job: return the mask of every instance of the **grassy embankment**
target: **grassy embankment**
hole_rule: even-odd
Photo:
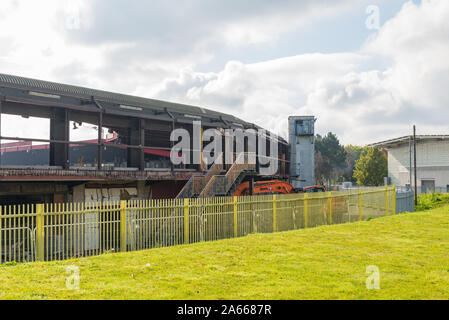
[[[136,252],[110,254],[89,258],[58,262],[0,266],[0,299],[449,299],[449,206],[430,211],[387,217],[359,223],[321,227],[275,234],[257,234],[243,238]],[[68,290],[65,284],[66,268],[71,265],[79,266],[81,274],[80,290]],[[380,270],[380,290],[366,290],[366,277],[366,267],[370,265],[377,265]]]

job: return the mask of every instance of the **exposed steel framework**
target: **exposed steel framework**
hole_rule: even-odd
[[[82,170],[74,169],[70,161],[70,145],[97,146],[96,166],[97,171],[104,171],[103,154],[105,146],[112,148],[126,148],[127,152],[126,170],[115,168],[107,169],[120,172],[115,176],[139,175],[151,180],[151,175],[145,173],[145,149],[170,151],[174,143],[170,141],[170,133],[176,128],[183,128],[192,133],[194,121],[201,121],[203,128],[238,129],[262,129],[257,126],[230,115],[203,108],[80,87],[8,75],[0,74],[0,140],[7,141],[37,142],[49,144],[49,157],[48,170],[67,173],[72,172],[74,177],[79,175]],[[18,115],[16,116],[45,118],[50,120],[50,139],[40,139],[31,137],[3,136],[1,130],[1,114]],[[98,129],[98,139],[89,141],[70,141],[70,125],[71,121],[78,123],[94,124]],[[288,144],[284,139],[269,132],[268,137],[277,141],[279,148],[278,158],[280,163],[278,175],[287,176],[286,168]],[[195,164],[178,167],[172,166],[161,171],[169,171],[172,179],[185,179],[188,171],[201,172],[203,166]],[[103,128],[107,128],[112,132],[116,132],[121,140],[119,145],[109,144],[102,138]],[[6,179],[13,171],[15,175],[24,168],[3,168],[0,180]],[[42,174],[45,169],[26,168]],[[102,176],[106,174],[96,173],[91,176]],[[136,170],[142,173],[137,174]]]

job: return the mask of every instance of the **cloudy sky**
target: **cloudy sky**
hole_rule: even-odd
[[[409,134],[415,122],[420,134],[449,134],[449,0],[406,1],[402,0],[313,0],[250,0],[246,1],[176,0],[131,1],[127,0],[2,0],[0,10],[0,72],[196,105],[232,114],[286,136],[288,115],[314,115],[318,118],[317,131],[322,134],[332,131],[346,144],[364,144]],[[41,122],[31,119],[29,125],[19,125],[17,119],[3,118],[3,135],[28,136],[38,133],[48,134]],[[377,12],[379,19],[378,29],[376,25]]]

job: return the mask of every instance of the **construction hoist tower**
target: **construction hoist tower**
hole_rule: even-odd
[[[316,120],[314,116],[291,116],[289,119],[289,141],[291,150],[290,155],[290,183],[296,188],[302,188],[316,184],[315,183],[315,178],[314,174],[315,166],[314,160],[315,150],[315,138],[314,127]]]

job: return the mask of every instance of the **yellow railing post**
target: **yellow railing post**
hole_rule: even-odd
[[[277,196],[275,195],[273,195],[273,232],[276,232],[277,230],[277,200]]]
[[[332,222],[332,192],[329,192],[329,223],[331,226]]]
[[[362,189],[359,189],[359,221],[362,221]]]
[[[2,251],[3,253],[2,246],[2,217],[2,206],[0,206],[0,266],[2,263]]]
[[[388,216],[388,204],[389,206],[388,201],[388,186],[385,186],[385,208],[386,216]]]
[[[128,229],[127,222],[127,201],[123,200],[120,203],[120,212],[121,230],[120,235],[121,235],[120,239],[121,248],[121,252],[126,252],[127,250],[127,233]]]
[[[306,192],[304,195],[304,228],[307,228],[308,224],[308,195]]]
[[[238,222],[237,217],[238,219],[237,213],[238,215],[238,206],[237,208],[238,199],[235,195],[234,198],[234,207],[233,205],[234,213],[234,237],[237,237],[238,233],[237,222]]]
[[[187,244],[189,243],[189,221],[189,199],[184,199],[184,243]]]
[[[397,214],[396,199],[396,185],[394,185],[392,186],[393,198],[393,214],[395,215]]]
[[[43,217],[44,209],[44,204],[37,204],[36,207],[36,231],[37,253],[37,257],[36,257],[38,261],[44,261],[44,215]]]

